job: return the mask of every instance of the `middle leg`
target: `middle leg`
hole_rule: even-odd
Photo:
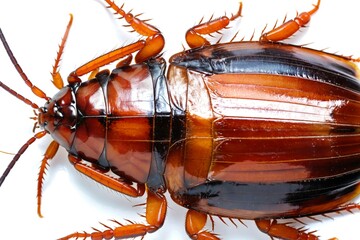
[[[129,224],[125,225],[118,222],[114,220],[114,222],[120,225],[114,228],[101,224],[108,230],[101,231],[94,228],[94,232],[89,233],[87,232],[77,232],[67,235],[59,240],[80,239],[84,239],[88,238],[95,239],[124,239],[140,237],[142,239],[147,233],[151,233],[156,231],[162,226],[165,219],[167,207],[167,203],[165,197],[162,193],[154,193],[147,189],[146,213],[145,217],[147,224],[135,223],[128,220]]]
[[[186,215],[186,221],[185,228],[186,226],[186,231],[190,238],[194,240],[199,240],[203,239],[210,240],[221,240],[214,233],[204,230],[203,229],[206,223],[207,219],[207,214],[203,213],[193,210],[189,210]]]

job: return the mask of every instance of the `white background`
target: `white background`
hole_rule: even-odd
[[[0,239],[55,239],[75,231],[89,231],[93,227],[103,229],[99,222],[114,226],[108,219],[131,219],[139,222],[143,220],[137,215],[145,213],[142,207],[132,208],[134,204],[143,203],[144,199],[132,199],[109,190],[104,187],[89,180],[77,173],[68,162],[66,153],[62,148],[52,162],[46,177],[43,193],[43,210],[44,218],[38,218],[36,211],[36,179],[42,156],[51,139],[47,137],[34,143],[21,158],[0,189]],[[24,0],[10,1],[0,0],[0,26],[19,62],[30,79],[51,97],[58,91],[50,82],[50,72],[62,36],[69,18],[69,13],[74,13],[74,22],[61,64],[61,72],[64,80],[70,71],[105,52],[138,39],[137,33],[128,33],[129,29],[122,27],[123,21],[116,20],[100,0]],[[200,0],[192,1],[128,0],[125,5],[125,10],[134,9],[133,13],[143,13],[142,19],[153,19],[149,22],[158,27],[163,33],[167,42],[164,51],[164,58],[182,50],[185,30],[194,25],[204,16],[206,21],[213,14],[219,16],[225,13],[230,14],[238,10],[238,0]],[[310,47],[346,55],[360,56],[358,2],[349,0],[339,1],[324,0],[320,9],[309,26],[289,42],[296,44],[309,44]],[[238,39],[249,39],[254,31],[256,40],[267,22],[271,29],[276,20],[282,21],[285,16],[292,17],[299,11],[309,10],[315,0],[304,1],[296,0],[244,0],[243,18],[232,25],[233,27],[225,32],[224,40],[231,38],[235,32],[239,30]],[[11,152],[15,152],[34,134],[31,132],[34,122],[28,118],[33,116],[33,110],[1,90],[0,95],[1,108],[0,141],[0,150]],[[334,220],[319,217],[323,223],[309,221],[309,227],[316,230],[325,239],[336,236],[343,240],[354,240],[359,238],[360,214],[333,214]],[[184,230],[184,219],[185,209],[178,207],[169,198],[169,206],[165,225],[157,232],[149,235],[144,239],[168,239],[173,240],[188,239]],[[32,95],[20,78],[8,59],[2,46],[0,46],[0,80],[39,104],[43,106],[43,101]],[[241,226],[227,226],[216,220],[215,231],[225,239],[270,239],[257,230],[252,221],[245,221],[247,227]],[[12,157],[8,155],[0,154],[0,173],[2,173]],[[117,1],[120,6],[124,1]]]

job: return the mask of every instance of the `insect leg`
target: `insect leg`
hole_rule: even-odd
[[[230,22],[236,19],[241,16],[242,7],[242,3],[240,2],[239,8],[237,13],[230,18],[226,16],[223,16],[217,19],[208,21],[209,22],[202,23],[195,26],[189,29],[186,33],[186,41],[189,47],[192,48],[200,47],[206,45],[210,45],[210,42],[204,37],[200,35],[204,35],[209,34],[216,32],[217,32],[227,27]]]
[[[52,82],[55,86],[56,88],[61,89],[64,85],[63,80],[58,70],[61,57],[63,53],[66,41],[68,37],[73,20],[73,16],[74,15],[70,14],[70,19],[63,37],[60,46],[59,44],[59,49],[56,56],[55,61],[51,75],[52,75]]]
[[[114,190],[120,192],[129,196],[136,197],[142,196],[144,193],[144,184],[136,184],[137,186],[135,187],[131,184],[129,182],[125,182],[118,178],[111,176],[111,172],[105,172],[93,166],[82,163],[82,160],[72,155],[68,156],[70,162],[74,165],[75,169],[97,182]]]
[[[267,234],[272,238],[289,239],[301,239],[314,240],[318,240],[319,238],[311,232],[307,233],[305,230],[301,229],[297,229],[288,225],[287,223],[279,223],[275,220],[255,220],[255,222],[260,231],[261,231]]]
[[[315,4],[313,9],[308,12],[304,12],[298,15],[292,20],[286,22],[280,26],[268,32],[263,34],[260,38],[260,41],[274,41],[274,42],[283,40],[288,38],[297,32],[300,28],[305,26],[310,20],[312,14],[313,15],[319,8],[320,4],[320,0],[318,0],[317,4],[316,5]]]
[[[360,203],[350,203],[343,206],[340,206],[340,207],[333,210],[334,211],[329,211],[330,213],[333,212],[337,212],[346,211],[351,213],[354,210],[360,210]]]
[[[47,168],[48,164],[48,161],[52,159],[58,151],[59,145],[56,141],[52,141],[49,145],[44,155],[44,157],[41,164],[38,176],[37,198],[37,206],[38,206],[37,210],[39,218],[40,217],[42,217],[41,208],[42,189],[45,172]]]
[[[60,239],[62,240],[67,240],[73,238],[77,239],[90,237],[93,239],[113,239],[111,238],[120,239],[125,239],[129,238],[142,237],[149,233],[153,232],[160,228],[163,224],[165,218],[167,207],[167,203],[165,198],[162,193],[154,193],[148,190],[147,189],[148,197],[147,195],[146,211],[146,215],[145,217],[148,225],[143,224],[139,224],[128,221],[130,224],[126,225],[113,221],[121,225],[113,229],[105,225],[104,226],[108,229],[102,232],[98,230],[92,233],[82,232],[77,232]]]
[[[191,239],[201,239],[214,240],[218,240],[220,239],[213,234],[213,233],[206,231],[201,231],[204,227],[206,223],[207,217],[207,215],[194,210],[189,210],[186,215],[186,223],[185,225],[187,234],[189,235]]]
[[[1,186],[7,176],[18,160],[21,156],[34,141],[41,138],[46,135],[46,131],[42,131],[37,133],[26,142],[19,150],[13,158],[11,162],[10,162],[8,166],[3,173],[0,178],[0,186]]]
[[[125,56],[116,64],[116,68],[120,68],[125,66],[129,66],[133,58],[131,54]],[[90,80],[96,77],[96,76],[99,72],[99,68],[97,68],[93,70],[90,75],[89,74],[88,80]]]
[[[164,46],[165,42],[164,38],[159,30],[153,26],[147,23],[143,20],[138,19],[138,18],[129,12],[127,13],[123,10],[123,6],[119,7],[111,0],[104,0],[109,6],[111,8],[118,14],[125,19],[128,24],[132,27],[134,31],[143,36],[146,37],[145,46],[139,51],[135,57],[136,63],[142,62],[146,60],[159,54],[162,50]]]
[[[90,72],[96,71],[99,68],[103,66],[118,60],[121,59],[127,59],[129,55],[144,48],[146,44],[145,40],[140,40],[136,42],[120,48],[114,50],[110,52],[104,54],[79,67],[68,76],[68,81],[70,84],[77,83],[81,82],[80,76],[84,75]]]

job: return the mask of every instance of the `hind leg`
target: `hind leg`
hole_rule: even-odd
[[[269,235],[272,239],[275,238],[283,239],[288,240],[295,240],[293,239],[302,240],[319,240],[318,236],[314,235],[313,232],[307,232],[303,229],[299,229],[289,226],[288,223],[279,223],[275,220],[256,220],[255,222],[260,231],[261,231]]]
[[[307,12],[304,12],[296,16],[294,19],[284,23],[278,27],[268,32],[263,34],[260,38],[260,41],[269,41],[274,42],[283,40],[288,38],[297,32],[300,28],[305,26],[310,20],[311,16],[319,9],[320,4],[320,0],[318,0],[317,4],[316,5],[315,4],[313,9]]]

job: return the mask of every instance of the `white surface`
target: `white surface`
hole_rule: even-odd
[[[142,207],[131,208],[133,204],[143,203],[145,199],[132,199],[113,192],[87,179],[76,172],[68,162],[66,152],[61,150],[52,162],[46,178],[43,194],[43,212],[44,218],[40,219],[36,213],[36,183],[38,168],[44,152],[50,141],[50,136],[34,143],[21,158],[0,189],[0,239],[55,239],[75,231],[91,231],[91,227],[102,229],[98,221],[113,226],[107,219],[133,219],[138,222],[143,221],[136,213],[145,213]],[[93,58],[114,48],[137,40],[138,35],[128,33],[126,28],[122,28],[123,21],[115,20],[110,12],[104,8],[103,2],[99,0],[18,0],[18,1],[0,1],[0,25],[17,59],[30,79],[50,96],[55,94],[56,90],[50,82],[50,71],[70,13],[74,13],[74,22],[61,64],[61,72],[64,80],[70,71]],[[167,42],[164,52],[165,59],[177,52],[181,51],[186,29],[194,25],[204,16],[206,21],[214,12],[215,17],[223,14],[236,12],[239,0],[217,1],[204,0],[188,1],[133,0],[125,2],[125,10],[134,9],[133,13],[143,13],[142,19],[152,18],[150,23],[158,27],[163,33]],[[299,44],[312,43],[310,47],[351,55],[360,56],[360,48],[358,42],[359,19],[358,15],[359,1],[323,1],[320,11],[314,16],[310,27],[291,41]],[[272,28],[277,18],[281,22],[286,14],[291,18],[299,11],[308,10],[315,1],[275,0],[244,0],[243,18],[235,23],[234,28],[227,31],[224,39],[230,39],[239,28],[238,39],[249,39],[255,29],[256,39],[267,22]],[[0,90],[1,111],[0,138],[0,151],[16,152],[24,142],[32,136],[33,121],[28,118],[34,115],[32,109]],[[322,223],[311,222],[310,228],[318,230],[320,235],[325,239],[336,236],[343,240],[358,240],[360,214],[344,214],[334,220],[322,218]],[[164,227],[157,232],[146,236],[145,240],[156,239],[168,239],[173,240],[188,239],[183,227],[185,210],[177,206],[169,199],[168,213]],[[42,106],[44,102],[33,96],[24,84],[11,64],[2,46],[0,46],[0,77],[2,81]],[[265,235],[259,232],[251,221],[245,221],[247,228],[239,224],[238,228],[217,222],[214,230],[225,239],[270,239]],[[0,173],[2,173],[12,157],[8,155],[0,154]],[[124,1],[116,1],[120,6]]]

